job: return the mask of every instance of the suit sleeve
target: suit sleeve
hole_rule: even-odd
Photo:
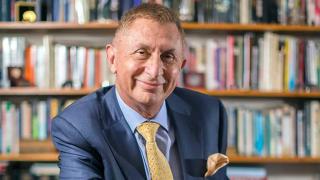
[[[227,120],[227,116],[225,108],[221,102],[220,100],[219,102],[219,114],[220,118],[219,127],[219,144],[218,142],[219,148],[219,152],[225,154],[226,154],[227,146],[227,127],[228,129]]]
[[[219,148],[219,152],[225,154],[226,154],[227,146],[227,133],[228,129],[227,120],[227,116],[225,108],[221,101],[219,101],[219,121],[220,119],[219,126],[219,142],[218,144]],[[226,174],[226,172],[227,166],[226,166],[222,168],[216,173],[219,174],[220,174],[220,178],[217,179],[229,180],[229,179]]]
[[[60,179],[103,179],[103,170],[102,165],[98,159],[99,157],[89,144],[74,126],[64,119],[60,117],[58,117],[53,120],[52,129],[52,138],[54,143],[60,154],[59,157]]]
[[[226,154],[227,146],[227,117],[226,110],[220,100],[218,103],[220,105],[216,107],[220,108],[218,110],[219,115],[218,116],[219,121],[218,124],[218,152],[224,154]],[[209,177],[205,179],[212,180],[229,180],[229,179],[226,174],[227,165],[216,172],[216,174],[210,177]]]

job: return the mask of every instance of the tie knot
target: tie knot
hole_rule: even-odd
[[[158,129],[160,125],[158,123],[150,122],[143,122],[145,123],[141,123],[137,128],[137,130],[141,136],[143,136],[147,143],[154,142],[155,142],[155,137]]]

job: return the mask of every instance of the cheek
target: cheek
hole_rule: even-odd
[[[165,77],[168,81],[173,82],[177,81],[176,80],[179,76],[180,72],[180,68],[175,67],[170,69],[169,69],[166,74],[166,77]]]

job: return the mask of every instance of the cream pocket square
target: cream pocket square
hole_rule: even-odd
[[[218,153],[216,153],[209,156],[207,162],[207,172],[205,173],[205,177],[211,176],[215,174],[219,169],[223,167],[229,163],[229,159],[226,155]]]

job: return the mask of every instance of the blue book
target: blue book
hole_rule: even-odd
[[[265,142],[264,137],[264,129],[265,131],[264,124],[264,118],[261,112],[257,111],[255,112],[254,113],[254,126],[255,124],[254,132],[255,132],[254,136],[255,138],[254,147],[256,155],[261,156],[265,155],[264,154],[264,146]]]
[[[133,0],[133,5],[134,7],[138,6],[142,3],[141,0]]]
[[[271,154],[270,140],[271,142],[271,128],[270,115],[269,113],[264,117],[265,119],[265,143],[266,141],[265,146],[266,146],[265,150],[266,148],[266,153],[264,154],[269,155]]]
[[[60,17],[59,18],[60,13],[59,15],[60,9],[60,0],[54,0],[52,3],[52,21],[59,21]]]
[[[297,44],[296,40],[292,39],[289,42],[289,43],[291,47],[288,52],[292,54],[290,61],[289,74],[289,79],[288,90],[290,91],[294,91],[296,88],[296,72],[297,70],[296,65],[297,59],[296,55],[297,49]]]
[[[120,10],[121,16],[125,14],[129,9],[133,7],[134,3],[133,5],[133,0],[119,0],[120,4]]]
[[[11,11],[12,7],[11,9],[12,4],[11,0],[1,0],[1,12],[0,21],[11,21],[12,17],[11,16]]]
[[[70,0],[64,0],[64,22],[69,22],[70,17],[69,16],[70,2]]]

